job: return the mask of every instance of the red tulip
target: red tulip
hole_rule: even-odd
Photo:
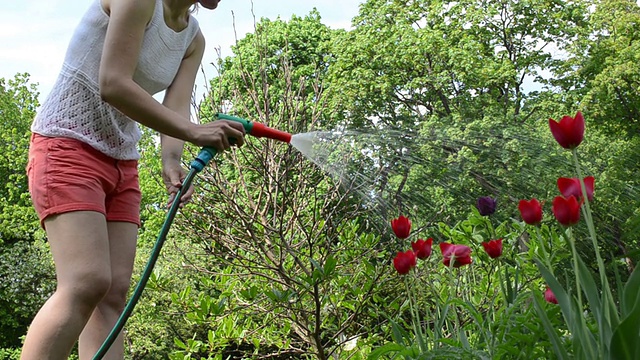
[[[451,244],[449,243],[441,243],[439,244],[443,257],[443,261],[444,265],[448,267],[451,265],[454,267],[459,267],[465,265],[471,264],[472,262],[471,255],[470,257],[471,250],[468,246]]]
[[[559,190],[565,198],[566,197],[574,196],[578,199],[582,199],[582,193],[581,186],[580,182],[578,178],[568,178],[560,177],[557,181],[557,185]],[[595,180],[593,176],[588,176],[583,179],[585,186],[588,200],[593,201],[594,185]]]
[[[411,221],[407,218],[403,216],[399,216],[399,218],[391,220],[392,229],[397,237],[403,239],[407,238],[409,236],[411,228]]]
[[[531,225],[535,225],[539,224],[542,220],[542,208],[540,202],[534,198],[528,201],[526,200],[520,200],[518,207],[522,218],[527,224]]]
[[[565,116],[558,122],[550,118],[549,121],[549,127],[556,141],[564,148],[569,149],[573,149],[581,143],[584,137],[585,125],[583,116],[578,110],[575,117]]]
[[[580,216],[580,205],[577,200],[575,196],[567,198],[560,196],[554,197],[552,208],[554,215],[559,223],[565,226],[571,226],[579,222]]]
[[[555,295],[549,287],[548,286],[544,294],[545,300],[550,303],[557,304],[559,304]]]
[[[426,241],[422,239],[418,239],[416,242],[412,242],[411,246],[418,259],[424,259],[428,258],[431,254],[432,250],[432,245],[433,239],[429,237]]]
[[[501,256],[503,248],[502,243],[502,239],[498,239],[496,240],[491,240],[488,242],[482,242],[482,245],[484,249],[491,259],[492,258],[497,258]]]
[[[404,252],[398,252],[396,256],[393,261],[394,266],[398,273],[402,275],[407,274],[412,268],[416,266],[416,254],[411,250]]]

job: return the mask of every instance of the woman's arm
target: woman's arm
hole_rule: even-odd
[[[191,101],[194,87],[195,79],[203,57],[205,46],[205,39],[201,32],[198,32],[188,49],[174,80],[170,86],[166,91],[163,103],[166,107],[175,111],[186,119],[190,119],[190,115]],[[166,161],[174,161],[179,163],[182,155],[184,142],[180,139],[163,134],[161,135],[162,157],[163,163]]]
[[[190,119],[191,101],[196,75],[201,63],[205,47],[205,39],[201,32],[198,32],[188,49],[174,80],[165,93],[163,105],[175,111],[186,119]],[[170,194],[168,205],[171,205],[186,175],[181,163],[181,159],[184,145],[184,141],[167,135],[161,134],[162,166],[162,177],[168,192]],[[187,190],[181,199],[181,205],[189,201],[194,191],[193,186]]]
[[[155,0],[109,0],[107,5],[110,18],[104,45],[99,75],[100,94],[104,100],[115,107],[126,115],[142,124],[158,131],[187,141],[193,137],[189,123],[174,111],[159,104],[156,100],[132,80],[138,61],[145,28],[152,17],[155,5]]]
[[[153,14],[155,0],[101,0],[110,17],[101,60],[99,78],[100,94],[104,100],[132,119],[161,133],[182,140],[191,142],[199,146],[210,146],[222,151],[229,147],[228,137],[234,137],[241,145],[244,132],[242,125],[232,122],[222,122],[218,121],[201,125],[190,123],[188,116],[161,104],[132,80],[137,65],[145,29]],[[176,77],[175,85],[184,88],[190,81],[190,73]],[[194,52],[193,59],[187,59],[191,67],[201,55]],[[187,92],[190,98],[192,91],[192,82],[191,87]],[[200,51],[204,51],[204,44]]]

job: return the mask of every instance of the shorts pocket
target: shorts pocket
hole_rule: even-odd
[[[33,166],[33,162],[34,160],[32,156],[30,155],[29,155],[27,164],[25,168],[25,169],[27,176],[27,177],[31,177],[31,174]]]
[[[69,151],[77,151],[83,149],[83,144],[81,141],[69,138],[63,138],[59,137],[57,138],[53,138],[48,141],[48,152]]]

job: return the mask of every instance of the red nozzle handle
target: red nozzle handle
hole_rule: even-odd
[[[253,122],[253,127],[250,133],[250,135],[257,137],[264,137],[281,141],[288,143],[290,142],[292,135],[286,132],[268,127],[261,123]]]

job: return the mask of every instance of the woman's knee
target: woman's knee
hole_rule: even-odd
[[[86,272],[75,274],[73,281],[69,281],[59,282],[57,290],[65,293],[72,298],[75,303],[80,306],[85,306],[91,309],[101,302],[108,293],[112,283],[111,275],[109,272],[91,271],[84,271]]]
[[[130,286],[130,278],[122,279],[114,278],[112,280],[110,288],[101,301],[101,305],[107,306],[114,311],[121,312],[124,308],[127,298],[128,291]]]

